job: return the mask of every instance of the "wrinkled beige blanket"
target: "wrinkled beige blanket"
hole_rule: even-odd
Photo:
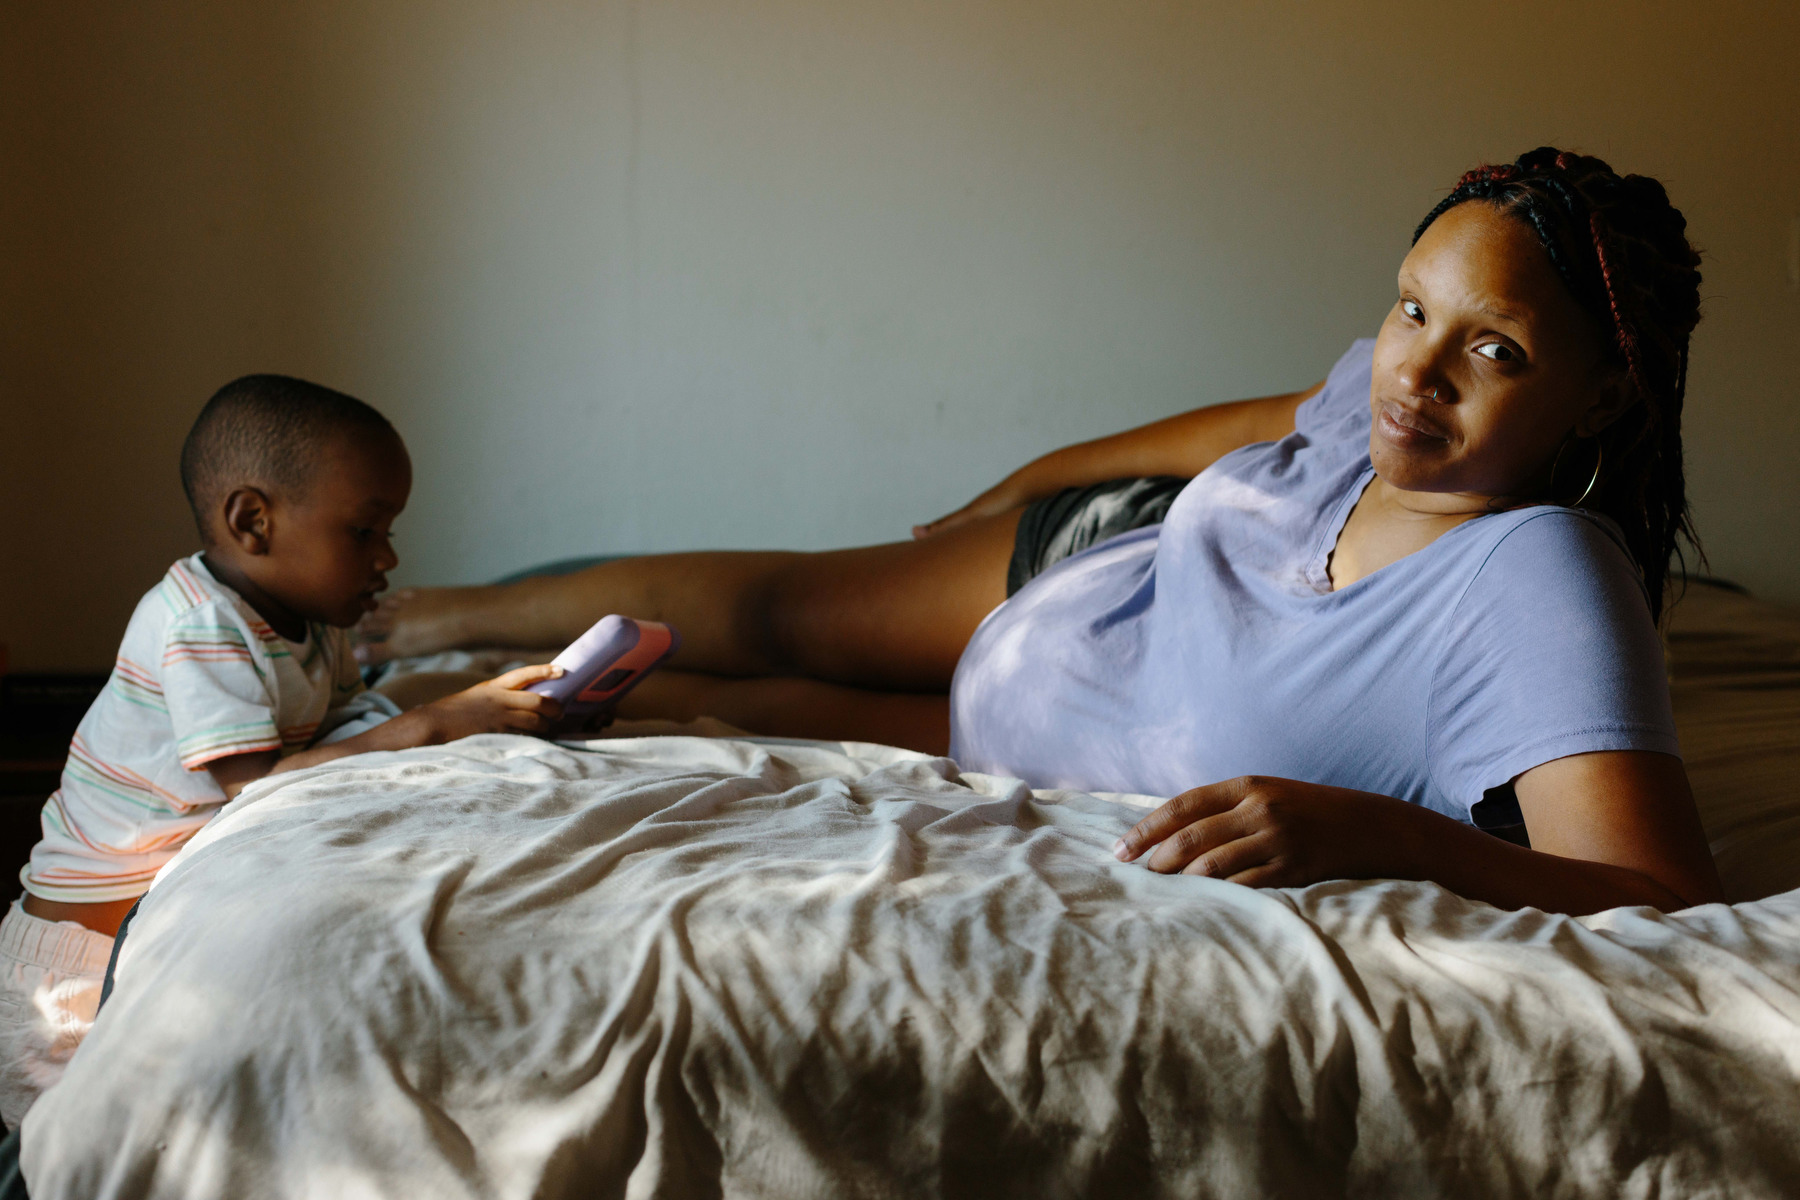
[[[37,1200],[107,1197],[1022,1196],[1781,1196],[1800,1180],[1800,894],[1670,916],[1628,909],[1584,920],[1499,912],[1424,884],[1365,883],[1266,893],[1116,864],[1106,849],[1135,813],[1129,804],[958,774],[950,763],[874,747],[654,738],[597,744],[593,753],[493,735],[438,749],[362,757],[258,784],[202,833],[158,881],[123,947],[116,992],[66,1075],[25,1120],[23,1168]]]

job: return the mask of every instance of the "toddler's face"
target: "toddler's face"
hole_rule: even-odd
[[[349,628],[376,605],[375,596],[387,587],[386,574],[399,562],[390,542],[390,526],[408,501],[412,465],[398,437],[373,439],[344,436],[333,439],[324,449],[306,494],[281,506],[266,557],[261,564],[259,584],[299,617]]]

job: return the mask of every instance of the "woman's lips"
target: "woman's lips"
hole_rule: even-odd
[[[1383,400],[1381,404],[1377,423],[1384,438],[1399,446],[1423,446],[1435,443],[1446,443],[1449,439],[1448,432],[1440,425],[1417,410],[1391,400]]]

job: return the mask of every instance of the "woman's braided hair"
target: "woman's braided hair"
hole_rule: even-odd
[[[1484,166],[1468,172],[1416,228],[1414,243],[1443,212],[1469,200],[1486,200],[1529,225],[1571,294],[1611,336],[1611,354],[1634,386],[1639,400],[1598,436],[1605,468],[1583,504],[1615,520],[1643,576],[1654,618],[1660,620],[1668,567],[1683,538],[1699,552],[1685,492],[1680,426],[1688,366],[1690,333],[1699,321],[1699,255],[1685,237],[1686,221],[1655,178],[1619,174],[1600,159],[1541,146],[1509,164]]]

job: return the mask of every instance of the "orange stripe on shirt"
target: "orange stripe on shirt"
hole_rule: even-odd
[[[70,754],[103,776],[125,785],[146,791],[169,803],[179,811],[184,813],[196,807],[197,802],[187,800],[157,785],[145,777],[124,767],[102,760],[77,735],[71,744]]]
[[[165,654],[163,661],[165,666],[182,661],[211,662],[238,661],[253,662],[251,652],[245,647],[210,647],[203,649],[196,647],[172,646]]]
[[[61,816],[60,823],[88,848],[102,854],[117,854],[122,852],[96,843],[87,837],[61,800],[61,791],[51,796],[48,803],[53,804]]]
[[[178,587],[192,604],[204,603],[207,598],[206,592],[182,563],[178,562],[171,567],[169,574],[175,579]]]
[[[115,672],[127,679],[161,695],[162,689],[158,680],[148,669],[120,655],[115,661]]]
[[[48,868],[42,871],[30,870],[29,877],[31,881],[72,890],[113,886],[123,883],[152,880],[159,870],[159,866],[109,874],[73,871],[67,868]]]
[[[261,740],[227,744],[207,750],[201,756],[182,760],[183,767],[190,771],[198,771],[213,761],[234,756],[282,749],[282,744],[278,741]]]

